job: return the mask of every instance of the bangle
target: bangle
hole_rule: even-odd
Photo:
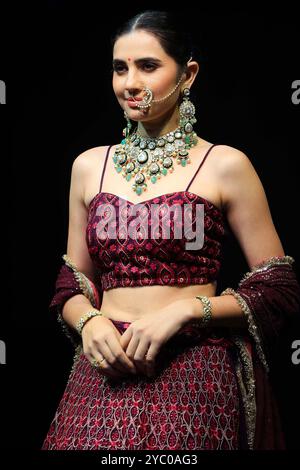
[[[95,316],[103,316],[103,315],[99,310],[93,309],[95,310],[91,310],[86,313],[80,318],[75,327],[79,335],[83,334],[82,333],[82,330],[84,326],[88,320]]]
[[[212,316],[212,307],[211,302],[207,296],[196,296],[196,298],[200,300],[202,304],[203,308],[203,316],[200,318],[196,320],[192,320],[192,322],[190,322],[191,325],[197,327],[205,327],[211,322]]]

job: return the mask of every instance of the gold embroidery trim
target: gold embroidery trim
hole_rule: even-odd
[[[286,264],[291,265],[295,262],[294,258],[288,255],[280,257],[276,256],[263,261],[260,263],[256,265],[248,272],[246,272],[242,278],[239,283],[239,286],[241,286],[243,282],[254,274],[256,273],[263,272],[273,267]]]
[[[91,286],[91,281],[83,273],[79,271],[75,263],[71,259],[68,255],[64,254],[62,257],[65,262],[65,264],[73,270],[75,277],[79,284],[82,294],[86,296],[94,308],[96,308],[96,301],[93,290]],[[81,345],[81,337],[77,334],[76,330],[73,330],[64,319],[61,311],[58,306],[57,311],[58,314],[57,319],[65,335],[66,335],[76,349]]]
[[[91,286],[91,282],[86,275],[79,271],[75,263],[71,260],[69,256],[65,254],[62,257],[64,260],[67,266],[71,268],[73,270],[75,277],[79,284],[83,294],[84,295],[86,296],[94,308],[96,308],[96,300]]]
[[[237,301],[243,312],[246,316],[248,324],[248,329],[255,342],[257,353],[260,360],[267,372],[269,372],[269,368],[263,349],[262,345],[262,341],[258,333],[258,329],[252,313],[249,307],[243,297],[232,288],[227,288],[219,295],[233,295]]]
[[[255,386],[255,382],[252,358],[247,348],[243,337],[239,335],[233,335],[232,338],[239,352],[238,359],[235,363],[235,368],[240,391],[245,412],[245,420],[248,448],[253,449],[254,445],[256,422],[256,405]]]

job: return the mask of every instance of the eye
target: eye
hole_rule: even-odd
[[[113,67],[113,71],[118,72],[116,73],[120,73],[124,71],[125,67],[122,65],[114,65]]]
[[[147,62],[147,63],[142,64],[142,68],[147,71],[151,71],[156,69],[158,67],[155,64]]]
[[[140,64],[140,68],[145,71],[148,72],[155,71],[153,70],[157,69],[157,65],[153,63],[149,62],[145,62]],[[127,66],[124,64],[118,64],[118,63],[113,65],[113,71],[119,74],[120,74],[124,73],[127,69]]]

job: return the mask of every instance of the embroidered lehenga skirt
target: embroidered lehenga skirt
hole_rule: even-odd
[[[241,419],[242,410],[240,404],[238,384],[234,367],[235,349],[230,340],[216,334],[213,335],[182,329],[162,347],[156,359],[156,375],[150,378],[141,374],[131,375],[118,381],[112,380],[105,376],[97,369],[93,368],[81,349],[77,355],[64,393],[42,447],[43,450],[177,450],[238,449],[240,445]],[[131,323],[112,320],[122,334]]]

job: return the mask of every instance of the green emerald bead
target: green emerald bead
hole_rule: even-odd
[[[186,166],[187,160],[181,160],[181,164],[184,168]]]
[[[167,173],[167,169],[165,168],[164,167],[161,171],[163,175],[166,175]]]
[[[122,171],[122,167],[117,167],[116,169],[118,173]]]
[[[189,144],[190,142],[190,136],[186,136],[184,140],[185,140],[185,143]]]
[[[156,183],[157,179],[157,177],[156,176],[152,176],[151,178],[151,182],[154,183]]]
[[[125,144],[126,143],[126,139],[124,139],[126,138],[122,139],[121,144]]]
[[[126,180],[129,181],[131,179],[132,175],[131,174],[127,174],[129,175],[126,175]]]
[[[142,187],[139,187],[139,185],[136,189],[136,192],[139,196],[142,192]]]
[[[113,161],[114,163],[118,163],[118,159],[116,155],[113,156]]]

